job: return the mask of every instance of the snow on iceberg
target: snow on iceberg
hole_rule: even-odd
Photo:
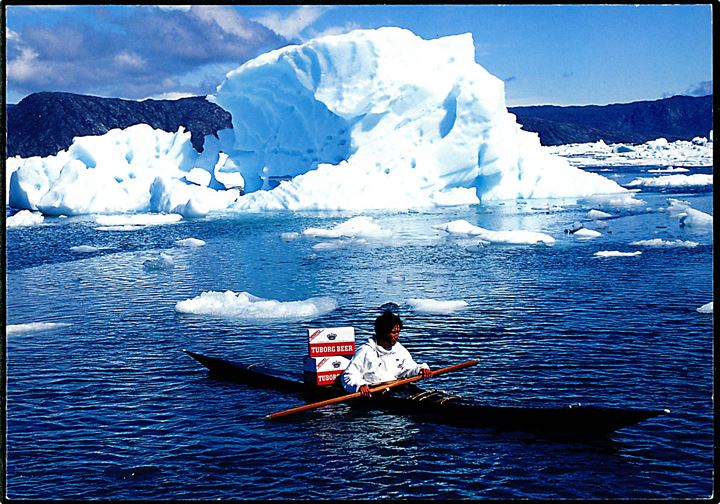
[[[504,231],[494,231],[473,225],[462,219],[442,224],[434,225],[433,228],[442,230],[452,235],[460,235],[476,237],[484,241],[492,243],[511,244],[542,244],[551,245],[555,243],[555,239],[551,236],[543,233],[537,232],[520,230]]]
[[[313,318],[331,312],[337,308],[337,302],[331,297],[315,297],[300,301],[293,301],[285,302],[264,299],[245,292],[236,293],[229,290],[224,292],[210,291],[201,293],[199,296],[176,303],[176,311],[182,313],[246,319],[273,319],[292,320]]]

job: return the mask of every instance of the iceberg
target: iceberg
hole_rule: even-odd
[[[624,194],[628,190],[602,175],[585,172],[540,145],[538,135],[523,130],[506,107],[503,82],[475,62],[475,48],[471,33],[425,40],[406,29],[388,27],[317,38],[300,45],[292,45],[260,55],[228,73],[209,99],[231,113],[234,127],[206,137],[201,155],[195,151],[183,127],[171,134],[141,124],[95,137],[77,137],[68,149],[48,158],[8,159],[8,202],[15,209],[37,210],[46,215],[109,214],[154,212],[178,214],[190,219],[218,211],[413,209],[515,199],[587,197],[597,194]]]

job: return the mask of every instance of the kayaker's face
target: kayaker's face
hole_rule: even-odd
[[[380,345],[387,349],[391,348],[396,344],[399,339],[400,333],[400,325],[395,325],[391,330],[387,336],[380,341],[379,340]]]

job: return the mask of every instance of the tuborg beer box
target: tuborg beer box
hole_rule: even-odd
[[[321,386],[332,385],[338,377],[348,365],[350,361],[347,357],[341,356],[328,356],[324,357],[304,357],[304,370],[303,375],[305,383]]]
[[[352,356],[355,351],[355,335],[353,327],[339,327],[335,328],[330,328],[308,329],[309,357],[317,357],[343,355]]]

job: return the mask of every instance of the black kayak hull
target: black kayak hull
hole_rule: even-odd
[[[621,428],[628,427],[668,412],[660,409],[644,409],[573,405],[558,407],[521,407],[478,404],[470,400],[435,390],[425,390],[412,384],[391,389],[386,394],[374,394],[372,398],[359,398],[349,402],[360,406],[419,416],[433,421],[461,426],[479,427],[502,431],[519,431],[597,436],[608,436]],[[242,364],[185,350],[183,351],[209,369],[210,377],[298,394],[308,402],[312,402],[348,394],[341,387],[309,387],[291,374],[270,369],[257,364]]]

